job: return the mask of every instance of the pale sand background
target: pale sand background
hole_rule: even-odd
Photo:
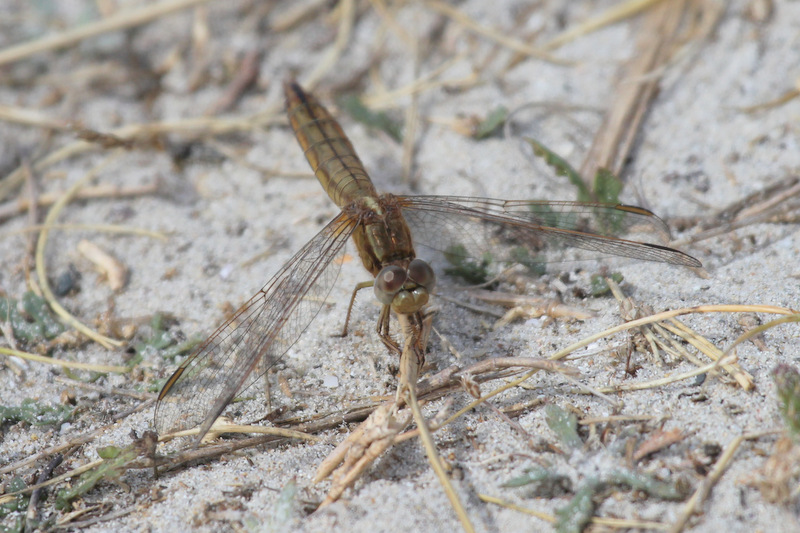
[[[60,222],[129,224],[169,233],[169,241],[72,231],[54,234],[46,251],[50,272],[60,273],[73,263],[82,274],[81,291],[62,300],[65,306],[89,323],[108,308],[113,296],[116,317],[130,319],[159,311],[174,314],[184,335],[211,330],[224,317],[223,303],[242,304],[337,211],[313,179],[270,177],[229,158],[192,159],[181,173],[162,152],[127,153],[100,174],[99,182],[129,186],[161,181],[161,194],[132,199],[83,202],[66,207]],[[798,99],[774,109],[748,115],[737,108],[773,100],[792,88],[800,75],[800,2],[777,1],[767,21],[755,22],[748,13],[762,2],[707,3],[725,11],[709,38],[681,51],[666,73],[626,177],[625,201],[648,206],[664,218],[712,216],[716,210],[799,171]],[[322,13],[288,31],[275,31],[272,25],[290,9],[289,2],[274,5],[237,1],[207,3],[205,48],[192,50],[192,12],[183,12],[144,26],[129,35],[132,55],[121,32],[91,39],[61,52],[36,55],[2,70],[4,80],[26,80],[26,84],[0,83],[0,104],[38,109],[53,119],[74,120],[103,132],[126,124],[201,116],[220,96],[229,78],[224,67],[250,50],[261,52],[259,84],[229,114],[242,118],[281,104],[281,81],[293,71],[304,81],[330,48],[337,27]],[[533,101],[608,107],[620,64],[633,55],[638,20],[625,21],[576,40],[553,53],[576,64],[565,68],[531,58],[502,73],[512,53],[445,20],[421,3],[411,3],[398,11],[396,21],[410,35],[427,35],[438,25],[434,50],[421,50],[420,75],[449,64],[436,79],[456,83],[484,64],[480,84],[462,92],[433,89],[420,94],[415,169],[419,193],[574,200],[574,190],[540,162],[530,162],[514,138],[475,142],[440,123],[464,115],[482,115],[499,104],[511,109]],[[131,510],[125,517],[93,526],[96,531],[239,531],[270,520],[281,488],[295,478],[301,500],[320,501],[328,486],[309,483],[318,464],[348,431],[325,433],[326,443],[250,450],[153,479],[151,471],[128,472],[123,479],[128,488],[102,483],[82,504],[111,503],[106,512]],[[545,522],[477,501],[476,493],[485,493],[548,512],[563,506],[567,499],[524,499],[523,492],[499,486],[530,467],[548,463],[578,484],[587,477],[624,466],[625,427],[617,426],[609,443],[564,457],[545,450],[557,442],[537,407],[516,418],[535,441],[529,442],[486,408],[469,414],[435,436],[441,453],[462,475],[457,485],[479,531],[546,531]],[[764,352],[747,342],[738,351],[742,366],[755,377],[756,390],[748,393],[715,379],[618,396],[627,415],[664,415],[663,429],[681,428],[687,438],[640,463],[640,469],[674,480],[683,475],[693,489],[702,481],[689,463],[707,442],[724,446],[743,433],[781,427],[770,372],[778,362],[799,363],[797,328],[786,326],[767,332]],[[657,310],[704,304],[763,304],[798,306],[797,227],[761,224],[683,248],[705,263],[711,278],[658,264],[621,264],[627,294]],[[365,277],[360,265],[345,264],[332,300],[280,368],[294,397],[273,388],[273,402],[307,415],[394,391],[390,357],[372,331],[377,306],[364,296],[354,312],[354,334],[343,340],[329,337],[340,326],[351,286]],[[455,531],[459,527],[418,441],[391,448],[338,504],[308,517],[298,507],[286,528],[305,531]],[[505,355],[540,357],[621,321],[612,298],[577,300],[567,290],[567,303],[596,310],[599,317],[580,324],[519,321],[495,333],[485,328],[493,319],[445,303],[436,324],[468,360]],[[763,463],[775,440],[769,437],[744,445],[692,524],[692,531],[798,531],[798,507],[769,504],[746,481]],[[361,76],[366,94],[403,87],[414,79],[412,52],[390,31],[380,49],[381,18],[364,2],[342,57],[320,82],[318,94],[330,103],[330,91],[375,63],[374,78]],[[538,44],[616,4],[610,1],[544,2],[526,15],[526,1],[460,3],[457,8],[482,24],[522,40],[542,29]],[[62,432],[17,424],[1,429],[0,464],[17,460],[110,420],[110,416],[134,405],[131,400],[74,389],[84,411]],[[33,2],[6,0],[0,4],[0,37],[3,47],[96,18],[95,2]],[[307,166],[288,128],[277,125],[238,132],[220,140],[251,164],[290,173],[307,172]],[[578,165],[600,118],[592,113],[548,118],[526,111],[515,123]],[[380,190],[403,192],[400,145],[342,115],[343,124]],[[539,397],[592,418],[612,414],[603,400],[571,393],[574,387],[556,375],[538,375],[533,390],[518,390],[494,401],[500,407]],[[70,141],[70,136],[0,122],[0,168],[5,176],[25,157],[34,158]],[[2,404],[16,404],[29,397],[56,403],[67,385],[53,379],[62,372],[33,364],[22,381],[7,370],[0,371]],[[638,498],[623,491],[604,502],[599,515],[673,522],[685,504]],[[130,283],[116,296],[76,251],[78,240],[89,237],[131,267]],[[145,431],[152,422],[152,409],[133,415],[67,460],[71,468],[95,459],[97,446],[129,444],[131,430]],[[5,236],[0,242],[0,289],[17,298],[26,290],[20,268],[25,239]],[[43,191],[63,190],[107,156],[97,151],[62,162],[38,176]],[[588,385],[626,382],[623,360],[604,353],[576,361]],[[733,315],[713,315],[685,320],[723,348],[744,331]],[[144,102],[142,76],[135,71],[134,57],[157,68],[173,54],[177,55],[154,101]],[[99,363],[122,364],[125,356],[90,345],[58,356]],[[639,353],[639,381],[692,369],[688,362],[658,366]],[[438,347],[428,358],[438,369],[457,362]],[[580,288],[599,267],[591,262],[571,277]],[[401,119],[411,99],[393,100],[390,114]],[[2,223],[3,234],[26,226],[24,215]],[[100,385],[133,387],[129,377],[111,376]],[[190,91],[190,78],[205,67],[209,78]],[[592,353],[621,345],[623,337],[591,346]],[[168,370],[155,356],[144,363],[163,376]],[[248,267],[241,263],[269,249],[269,255]],[[465,394],[454,394],[456,408],[468,401]]]

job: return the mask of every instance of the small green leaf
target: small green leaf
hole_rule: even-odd
[[[515,488],[526,487],[529,489],[525,493],[524,497],[545,498],[554,498],[562,496],[572,491],[572,481],[566,476],[544,468],[536,468],[534,469],[528,469],[524,475],[512,479],[501,486],[508,488]],[[528,486],[533,484],[533,488]]]
[[[800,440],[800,372],[793,366],[786,364],[779,364],[772,372],[778,398],[778,406],[782,417],[793,439]]]
[[[583,443],[577,431],[577,419],[576,415],[565,410],[554,404],[548,404],[545,408],[545,419],[548,426],[556,435],[561,442],[566,446],[573,449],[581,448]]]
[[[60,324],[51,312],[44,299],[29,291],[23,295],[22,306],[24,313],[18,309],[16,300],[8,297],[0,298],[0,321],[9,322],[13,332],[16,337],[30,343],[37,343],[54,338],[65,330],[64,326]]]
[[[117,457],[120,453],[121,449],[115,446],[105,446],[107,447],[98,448],[97,451],[98,455],[103,459],[113,459]]]
[[[627,471],[614,471],[609,478],[608,483],[615,486],[621,486],[628,487],[633,490],[644,492],[649,495],[663,500],[676,501],[682,501],[688,494],[677,485],[659,480],[651,474],[641,472]]]
[[[599,168],[595,176],[593,185],[594,195],[597,201],[614,205],[619,204],[619,195],[623,187],[622,181],[607,169],[603,168]]]
[[[481,140],[492,136],[499,132],[506,120],[508,115],[508,110],[502,106],[498,106],[487,114],[484,120],[479,123],[475,129],[473,136],[476,140]]]
[[[131,367],[138,365],[144,359],[146,354],[156,353],[165,359],[172,360],[177,356],[189,352],[204,340],[203,336],[196,335],[178,343],[170,331],[168,326],[167,321],[162,313],[156,313],[151,317],[150,330],[150,335],[135,343],[133,347],[135,354],[126,364]]]
[[[101,480],[115,481],[127,470],[127,465],[139,456],[140,443],[135,443],[125,448],[117,451],[116,455],[112,458],[106,459],[98,466],[82,474],[76,483],[71,487],[67,489],[62,489],[57,492],[55,507],[61,510],[68,509],[72,501],[86,493],[90,490]]]
[[[0,505],[0,519],[14,512],[26,511],[28,505],[29,495],[20,494],[13,497],[13,499]],[[25,489],[26,485],[23,479],[19,477],[13,477],[6,487],[6,493],[17,492]]]
[[[35,426],[60,425],[68,421],[73,415],[75,410],[70,407],[62,405],[52,406],[43,405],[32,399],[25,399],[20,406],[14,407],[0,406],[0,423],[10,422],[23,421]]]
[[[582,533],[585,527],[589,524],[597,506],[595,499],[599,492],[605,490],[605,484],[595,479],[589,479],[584,484],[575,494],[568,504],[555,512],[558,519],[555,525],[555,529],[557,533]]]
[[[371,128],[375,128],[385,132],[398,143],[402,142],[402,129],[399,123],[393,120],[386,114],[382,112],[375,112],[365,106],[360,98],[355,95],[351,94],[343,96],[339,100],[339,105],[355,120],[362,123]]]
[[[510,252],[510,256],[513,261],[525,267],[529,274],[536,276],[541,276],[545,274],[546,270],[546,260],[534,255],[532,255],[528,249],[524,247],[513,247]]]
[[[257,531],[266,533],[277,532],[292,531],[291,523],[297,503],[298,486],[295,479],[290,479],[280,492],[278,498],[266,523],[262,523],[259,527],[251,529],[251,531]]]
[[[569,180],[578,190],[577,200],[580,202],[589,202],[594,200],[592,193],[577,171],[564,159],[536,140],[529,138],[525,138],[525,141],[529,143],[532,147],[535,155],[544,159],[547,164],[555,169],[557,174],[561,176],[566,176]]]
[[[444,258],[453,266],[444,269],[445,273],[452,276],[460,277],[468,283],[475,285],[485,283],[489,278],[489,273],[488,268],[492,261],[492,254],[484,253],[480,260],[470,257],[465,247],[460,244],[455,244],[447,248],[444,253]]]
[[[608,275],[595,274],[590,277],[590,294],[594,297],[601,297],[606,295],[611,292],[611,290],[605,278],[610,277],[616,284],[622,283],[624,278],[620,272],[615,272]]]
[[[23,295],[22,303],[24,311],[33,318],[36,323],[41,325],[44,337],[47,339],[53,339],[67,329],[57,320],[51,311],[45,299],[37,295],[30,290]]]

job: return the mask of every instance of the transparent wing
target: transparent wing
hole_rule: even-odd
[[[310,241],[256,294],[200,346],[198,350],[179,367],[162,388],[155,409],[155,427],[159,433],[190,428],[202,423],[199,441],[237,393],[251,385],[294,344],[318,313],[335,282],[339,272],[344,245],[356,226],[357,221],[341,213]]]
[[[567,260],[581,260],[606,256],[619,256],[693,267],[701,266],[700,262],[685,253],[650,241],[667,242],[669,238],[668,228],[662,220],[646,209],[632,206],[569,202],[550,202],[446,196],[408,196],[399,198],[405,218],[411,230],[417,252],[426,249],[466,259],[478,259],[489,257],[492,261],[507,262],[521,262],[521,249],[531,261],[544,262]],[[567,250],[577,251],[566,255]]]

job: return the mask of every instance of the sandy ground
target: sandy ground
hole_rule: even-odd
[[[34,55],[1,69],[0,102],[104,132],[131,124],[200,118],[220,100],[242,56],[257,51],[260,73],[255,84],[224,116],[242,119],[234,132],[218,135],[169,132],[165,139],[173,149],[196,140],[181,169],[166,152],[146,148],[116,155],[96,148],[34,172],[40,192],[62,191],[102,164],[95,182],[127,187],[159,183],[155,195],[73,202],[59,215],[58,223],[121,224],[163,232],[168,240],[74,229],[52,233],[45,252],[52,279],[74,266],[80,274],[80,290],[60,298],[63,305],[88,324],[109,312],[122,323],[145,324],[156,311],[175,316],[171,332],[184,336],[211,331],[225,316],[225,306],[242,304],[338,211],[313,178],[281,114],[258,115],[282,105],[281,81],[292,73],[305,82],[328,55],[339,30],[326,2],[287,30],[278,26],[295,7],[288,2],[258,3],[234,0],[164,17],[130,32],[101,35],[60,51]],[[704,40],[688,40],[669,63],[625,175],[624,202],[647,206],[668,221],[682,221],[681,248],[701,260],[710,275],[706,280],[688,269],[627,261],[612,265],[624,275],[624,293],[656,311],[708,304],[757,304],[797,307],[800,239],[794,225],[755,224],[689,245],[685,243],[724,207],[798,173],[800,99],[748,114],[742,108],[776,99],[797,85],[800,2],[775,1],[771,15],[760,17],[758,9],[772,2],[706,2],[703,13],[720,18]],[[495,137],[479,142],[452,129],[454,119],[486,114],[500,104],[511,110],[535,102],[589,107],[588,112],[543,114],[535,108],[514,115],[515,131],[537,138],[578,166],[620,82],[620,66],[634,54],[640,19],[624,20],[552,50],[568,67],[524,56],[507,69],[515,53],[439,14],[422,2],[391,8],[394,24],[388,27],[369,3],[361,1],[345,48],[319,79],[317,94],[329,103],[356,80],[355,92],[374,97],[409,85],[418,74],[437,82],[420,93],[411,181],[403,181],[403,146],[341,113],[341,121],[381,191],[574,201],[576,190],[521,148],[518,138]],[[782,427],[770,372],[778,362],[800,362],[796,328],[789,325],[769,330],[761,347],[748,341],[737,349],[740,364],[756,385],[748,393],[729,379],[711,376],[613,396],[620,409],[556,375],[539,373],[528,384],[491,400],[498,409],[541,399],[513,417],[524,434],[484,405],[435,434],[439,452],[452,468],[454,482],[478,531],[540,531],[552,527],[542,520],[478,500],[481,493],[551,514],[568,503],[569,494],[538,498],[501,485],[531,468],[543,466],[568,477],[574,487],[629,465],[625,454],[659,431],[680,431],[683,438],[637,462],[637,469],[696,490],[717,455],[739,436]],[[416,439],[389,449],[338,503],[310,515],[306,507],[322,500],[330,483],[311,484],[317,464],[355,427],[344,424],[315,443],[251,449],[180,469],[155,479],[151,470],[128,471],[119,484],[102,483],[75,504],[78,509],[99,506],[81,520],[119,512],[119,518],[86,526],[92,531],[455,531],[459,524]],[[299,417],[333,411],[394,391],[396,362],[372,332],[378,306],[362,296],[354,311],[352,336],[332,338],[342,323],[350,288],[366,276],[356,260],[346,262],[327,306],[273,374],[272,403]],[[461,353],[460,361],[434,341],[429,371],[497,356],[546,357],[575,341],[622,322],[614,298],[579,298],[574,288],[586,288],[599,263],[580,263],[551,267],[551,274],[527,287],[598,314],[587,322],[520,320],[493,332],[493,318],[443,301],[435,325]],[[0,466],[105,425],[138,400],[69,384],[61,370],[30,362],[23,378],[6,368],[0,371],[2,405],[19,405],[25,397],[58,405],[65,390],[73,393],[80,411],[60,429],[16,423],[0,427]],[[773,434],[744,443],[687,528],[692,531],[800,531],[798,502],[769,503],[753,484],[778,438]],[[611,1],[529,2],[468,0],[456,6],[464,15],[511,38],[539,44],[617,4]],[[6,0],[0,4],[0,44],[4,47],[96,19],[98,2],[40,3]],[[697,368],[686,360],[658,362],[641,352],[632,355],[640,369],[634,377],[625,374],[624,335],[591,344],[574,362],[589,387],[644,381]],[[73,134],[0,121],[0,175],[75,141]],[[24,213],[0,222],[0,289],[17,299],[25,292],[26,236],[15,232],[30,224]],[[596,515],[674,524],[686,505],[617,489],[603,499]],[[568,452],[545,423],[544,404],[554,404],[589,419],[615,414],[655,419],[580,426],[585,448]],[[97,447],[126,444],[152,426],[152,407],[129,416],[71,454],[57,474],[97,458]],[[127,286],[115,293],[76,248],[85,237],[107,250],[131,269]],[[745,331],[734,313],[686,317],[685,322],[723,349]],[[169,373],[175,364],[149,352],[133,376],[108,375],[94,385],[130,390]],[[128,353],[87,344],[54,352],[61,359],[124,365]],[[230,411],[243,423],[264,412],[263,397],[254,390],[255,399]],[[412,100],[405,95],[386,100],[385,111],[400,121]],[[279,494],[296,483],[294,503],[281,507]],[[30,483],[41,462],[14,472]],[[422,36],[417,67],[408,40]],[[455,410],[471,401],[464,392],[452,393]],[[40,505],[45,518],[56,515],[50,500]],[[443,405],[434,401],[425,411],[434,415]]]

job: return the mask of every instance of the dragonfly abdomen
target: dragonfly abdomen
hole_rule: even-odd
[[[285,87],[287,99],[287,111],[291,125],[308,161],[320,182],[332,200],[341,208],[361,197],[376,197],[377,193],[352,145],[337,122],[323,106],[311,95],[306,94],[296,83],[288,83]]]

